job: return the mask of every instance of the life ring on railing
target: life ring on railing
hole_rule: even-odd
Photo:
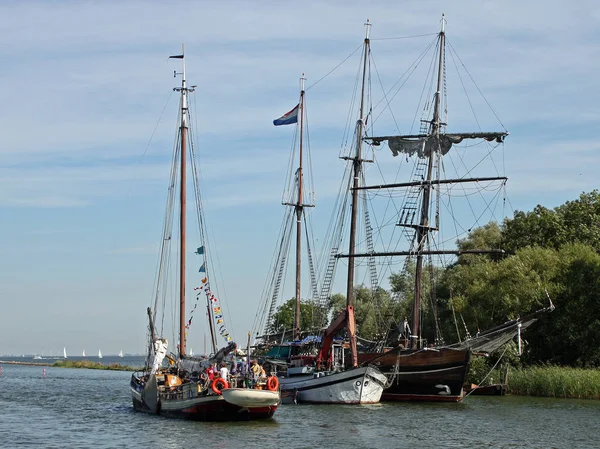
[[[267,386],[268,390],[272,391],[276,391],[277,390],[279,386],[279,382],[277,377],[275,376],[270,376],[267,381]]]
[[[229,388],[229,384],[228,383],[225,379],[221,378],[218,378],[214,380],[212,384],[212,388],[213,392],[219,395],[222,394],[222,390]]]

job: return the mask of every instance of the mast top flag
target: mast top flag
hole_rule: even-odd
[[[273,123],[276,126],[294,124],[298,122],[298,113],[300,104],[298,104],[291,110],[277,119],[274,120]]]

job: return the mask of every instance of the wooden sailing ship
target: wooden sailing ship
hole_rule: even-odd
[[[358,184],[361,177],[357,176],[351,190],[354,199],[360,193],[386,190],[403,189],[406,193],[396,224],[408,238],[410,248],[403,250],[376,251],[372,245],[367,252],[356,251],[351,247],[348,254],[338,254],[334,257],[348,258],[349,265],[353,265],[355,259],[367,259],[404,257],[414,262],[412,317],[400,326],[399,337],[393,341],[385,340],[365,345],[358,355],[359,363],[377,366],[391,381],[381,400],[400,401],[460,401],[464,395],[463,388],[475,340],[463,342],[455,345],[446,345],[440,338],[429,344],[422,332],[422,306],[426,260],[430,265],[432,256],[458,256],[464,254],[503,254],[500,249],[453,250],[434,246],[435,236],[440,232],[439,205],[440,186],[447,185],[489,183],[505,183],[507,178],[503,176],[491,176],[477,177],[461,176],[454,179],[441,179],[443,158],[455,144],[470,140],[501,144],[509,133],[505,130],[497,132],[470,132],[448,133],[446,120],[442,116],[441,102],[445,97],[446,78],[445,67],[445,21],[442,15],[442,25],[437,37],[437,74],[430,79],[435,82],[432,104],[432,115],[422,121],[421,131],[417,134],[377,136],[365,136],[360,128],[357,133],[360,140],[378,146],[385,142],[393,154],[414,161],[412,179],[408,181],[374,185]],[[505,326],[505,333],[489,334],[488,349],[496,348],[512,339],[522,327],[522,320],[516,320],[511,326]],[[354,163],[359,165],[363,162],[357,157]],[[365,39],[365,48],[369,47],[369,40]]]
[[[353,306],[351,297],[345,309],[324,332],[320,341],[312,347],[319,353],[308,353],[306,346],[293,344],[294,347],[303,349],[303,354],[291,354],[286,358],[283,372],[280,378],[281,392],[284,402],[307,403],[353,404],[378,403],[387,380],[376,368],[368,366],[359,367],[355,344],[351,351],[353,363],[345,364],[343,347],[333,344],[334,338],[340,331],[344,331],[352,337],[355,333],[355,319]],[[293,342],[298,342],[301,337],[301,287],[302,225],[305,220],[305,208],[315,206],[305,200],[304,190],[303,145],[305,115],[305,101],[304,76],[301,77],[300,100],[296,107],[279,119],[274,121],[275,125],[291,124],[296,123],[299,130],[299,164],[293,175],[294,187],[291,191],[296,195],[295,200],[291,199],[282,203],[286,206],[291,207],[293,212],[288,216],[290,225],[295,221],[296,250],[295,259],[295,292],[294,323],[291,335]],[[284,268],[280,265],[288,258],[281,256],[279,270]],[[283,229],[293,227],[284,225]],[[290,241],[285,238],[281,241]],[[311,283],[315,284],[314,277]]]
[[[187,86],[184,53],[169,57],[182,60],[182,72],[175,74],[181,76],[181,86],[174,89],[180,93],[180,106],[177,144],[174,148],[167,211],[164,227],[154,308],[149,307],[147,311],[149,320],[149,344],[146,365],[143,371],[132,375],[130,385],[134,410],[172,417],[208,421],[221,421],[263,419],[272,417],[281,401],[277,383],[268,383],[274,387],[262,389],[254,388],[243,379],[206,378],[203,373],[209,365],[223,362],[231,354],[235,353],[237,346],[228,333],[223,334],[228,344],[220,350],[207,357],[195,358],[186,354],[186,332],[193,319],[186,320],[186,239],[187,231],[186,208],[186,181],[188,150],[192,175],[198,174],[193,144],[188,146],[188,139],[194,134],[187,131],[190,125],[188,105],[188,96],[195,88]],[[173,299],[179,306],[176,353],[168,356],[168,341],[164,336],[164,329],[156,327],[154,317],[164,311],[165,301],[162,295],[167,289],[163,287],[168,280],[169,269],[173,266],[178,266],[178,297]],[[178,263],[169,263],[173,217],[177,180],[179,185],[179,245],[174,252],[178,254]],[[211,301],[217,301],[209,286],[210,270],[204,262],[200,271],[206,273],[197,297],[206,292],[209,317],[213,317],[212,310],[221,308],[211,307]],[[204,221],[200,218],[198,224],[202,242],[196,253],[204,256],[206,249]],[[196,195],[196,209],[198,217],[203,217],[199,197],[199,184],[194,176],[194,187]],[[209,318],[212,341],[215,342],[213,325]],[[164,358],[168,358],[168,366],[163,366]]]

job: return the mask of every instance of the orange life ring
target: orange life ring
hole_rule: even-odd
[[[279,386],[279,382],[277,377],[276,376],[272,376],[268,378],[267,382],[267,386],[268,390],[272,391],[276,391],[277,390]]]
[[[212,388],[213,392],[219,395],[222,394],[222,390],[229,388],[229,385],[227,381],[222,378],[218,378],[214,380],[212,384]]]

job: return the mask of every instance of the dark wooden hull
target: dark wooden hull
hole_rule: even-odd
[[[441,349],[419,350],[392,350],[386,353],[359,353],[359,363],[370,363],[375,366],[391,380],[391,384],[383,393],[381,401],[421,401],[444,402],[459,402],[464,396],[463,386],[467,374],[471,352],[467,350],[458,350],[446,348]]]

